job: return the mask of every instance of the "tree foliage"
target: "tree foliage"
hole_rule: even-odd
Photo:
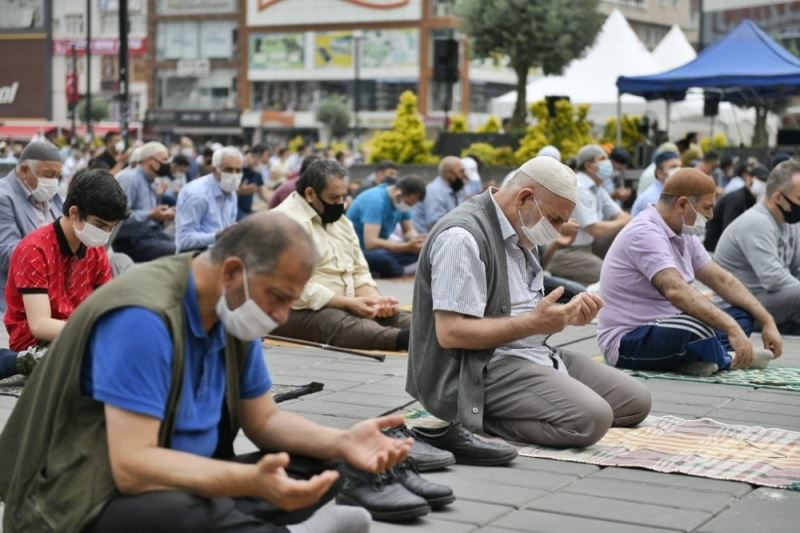
[[[461,151],[461,157],[464,157],[473,155],[478,157],[485,165],[492,166],[515,166],[514,151],[508,146],[502,146],[496,147],[488,143],[478,143],[473,143]]]
[[[509,58],[509,64],[517,76],[517,100],[512,121],[512,129],[524,127],[526,115],[526,88],[528,72],[535,67],[540,67],[545,75],[560,74],[567,65],[593,43],[603,21],[603,15],[598,12],[598,0],[457,0],[456,12],[459,17],[462,31],[469,36],[471,49],[477,58],[489,58],[501,53]]]
[[[536,121],[527,128],[525,136],[520,140],[520,146],[515,154],[517,164],[521,164],[534,157],[543,146],[553,145],[559,149],[564,160],[574,156],[582,146],[596,142],[591,133],[591,125],[587,118],[590,105],[574,105],[566,100],[560,100],[555,103],[555,117],[550,117],[546,101],[542,100],[532,103],[529,110]]]
[[[454,114],[450,116],[448,128],[448,132],[453,133],[464,133],[468,132],[467,119],[463,114]]]
[[[317,106],[316,115],[316,120],[324,125],[328,130],[333,138],[340,138],[346,134],[350,126],[351,114],[349,109],[339,97],[333,96],[323,101]]]
[[[109,104],[105,99],[96,96],[92,98],[91,109],[91,117],[92,121],[102,121],[110,117]],[[86,99],[82,99],[78,104],[76,110],[79,120],[86,122],[87,112]]]
[[[476,129],[476,133],[500,133],[502,126],[502,122],[499,116],[495,115],[490,115],[485,123]]]
[[[417,106],[417,96],[411,91],[406,91],[401,94],[394,121],[390,130],[381,131],[375,134],[369,142],[369,162],[377,162],[383,160],[390,160],[400,164],[410,163],[421,164],[434,164],[438,162],[438,158],[432,154],[433,142],[426,138],[426,128],[418,113]]]
[[[634,115],[622,114],[622,121],[621,135],[622,139],[622,146],[632,154],[635,150],[637,145],[645,140],[639,129],[639,125],[641,118],[639,115]],[[613,145],[616,145],[616,133],[617,121],[616,117],[611,117],[606,122],[601,142]]]

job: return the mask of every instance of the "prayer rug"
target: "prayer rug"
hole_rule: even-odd
[[[763,370],[749,369],[722,371],[708,377],[699,377],[669,372],[660,372],[637,370],[619,369],[629,374],[639,377],[701,382],[745,386],[757,388],[771,389],[800,392],[800,368],[788,367],[771,367]]]
[[[795,490],[800,490],[800,433],[781,429],[725,424],[707,418],[691,420],[670,416],[650,416],[637,428],[612,428],[597,444],[585,448],[557,449],[519,444],[519,453],[523,456],[614,467],[635,467],[665,473],[677,473],[700,477],[749,483],[754,485]]]
[[[281,347],[297,349],[315,349],[324,350],[323,348],[311,346],[307,346],[293,342],[273,339],[269,339],[265,338],[262,345],[266,348],[272,348]],[[407,351],[370,350],[365,350],[346,348],[346,350],[349,350],[367,355],[407,356]],[[346,355],[344,352],[333,352]],[[337,347],[331,346],[332,349]]]

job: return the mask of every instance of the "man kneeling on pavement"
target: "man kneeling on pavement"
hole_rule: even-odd
[[[708,376],[719,370],[766,367],[770,360],[781,355],[782,341],[773,317],[740,281],[713,261],[697,237],[703,235],[706,220],[712,218],[717,185],[711,178],[699,170],[685,168],[676,172],[666,181],[658,203],[650,206],[638,216],[618,235],[606,256],[601,275],[600,292],[606,304],[599,314],[598,340],[608,364],[622,368],[661,371],[676,371],[689,374]],[[731,306],[724,309],[719,308],[691,285],[699,280]],[[754,319],[762,325],[763,350],[754,350],[748,338],[754,328]]]
[[[347,193],[347,170],[334,161],[320,160],[311,164],[298,180],[296,190],[275,210],[292,218],[300,224],[312,238],[318,255],[318,260],[310,280],[299,299],[294,303],[287,322],[274,332],[278,335],[347,348],[381,350],[407,350],[411,315],[397,309],[397,299],[379,295],[352,223],[344,215],[344,204]]]
[[[453,452],[457,462],[480,465],[503,464],[515,459],[515,447],[477,438],[471,432],[484,432],[510,440],[559,447],[587,446],[596,442],[613,426],[635,426],[650,413],[650,394],[639,381],[576,352],[553,349],[546,344],[546,338],[570,325],[588,325],[603,304],[599,297],[583,292],[564,305],[556,304],[564,289],[543,296],[543,270],[531,250],[554,239],[574,208],[576,196],[576,176],[568,167],[549,157],[537,157],[524,164],[501,190],[491,189],[469,200],[443,218],[432,231],[420,256],[414,293],[412,330],[406,390],[431,413],[448,424],[443,428],[413,428],[414,438]]]
[[[358,508],[329,506],[317,512],[341,487],[339,458],[364,471],[379,473],[405,459],[413,441],[388,437],[380,430],[401,423],[401,416],[366,420],[345,431],[327,428],[277,407],[270,393],[272,382],[262,354],[260,338],[286,319],[292,301],[300,295],[317,260],[312,241],[299,225],[282,215],[266,213],[250,216],[222,235],[210,252],[172,256],[142,265],[98,290],[77,309],[29,380],[0,437],[0,498],[5,502],[4,531],[107,531],[366,532],[369,516]],[[263,452],[234,457],[233,441],[240,429]]]

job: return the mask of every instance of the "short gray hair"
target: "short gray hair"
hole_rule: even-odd
[[[767,180],[766,187],[766,195],[770,196],[776,192],[787,190],[791,185],[794,175],[800,174],[800,163],[790,159],[779,164],[772,170]]]
[[[237,157],[243,162],[243,156],[242,152],[235,147],[231,146],[225,146],[214,151],[212,158],[212,167],[219,169],[225,156]]]
[[[249,216],[224,231],[210,250],[211,261],[216,264],[221,264],[229,257],[237,257],[241,259],[250,274],[270,274],[274,271],[283,252],[292,247],[296,248],[298,256],[302,260],[302,265],[312,271],[318,260],[316,251],[310,235],[296,222],[287,216],[280,213],[270,212],[261,212]]]
[[[138,150],[140,150],[139,155],[139,162],[144,161],[160,153],[164,153],[168,155],[169,153],[165,145],[159,142],[148,142],[140,147]]]

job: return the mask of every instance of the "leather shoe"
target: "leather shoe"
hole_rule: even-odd
[[[420,476],[416,465],[413,459],[409,458],[393,469],[393,473],[397,479],[399,483],[411,492],[425,499],[432,509],[438,509],[447,505],[455,501],[455,496],[451,488],[447,486],[431,482]]]
[[[412,446],[408,457],[414,460],[416,468],[419,472],[425,472],[439,470],[454,465],[456,461],[454,454],[448,451],[439,449],[431,445],[416,439]],[[397,427],[388,429],[385,432],[388,436],[399,439],[403,439],[414,436],[405,424]]]
[[[425,499],[411,492],[399,482],[396,476],[390,472],[379,474],[373,474],[355,469],[349,466],[345,468],[346,482],[336,498],[336,503],[343,505],[360,506],[366,509],[375,520],[390,522],[408,521],[428,514],[431,509]]]
[[[482,440],[460,423],[454,422],[446,428],[431,429],[425,428],[411,428],[411,432],[414,438],[425,442],[435,447],[452,452],[458,464],[463,464],[481,466],[497,466],[507,464],[517,457],[518,453],[515,447],[504,442]]]

